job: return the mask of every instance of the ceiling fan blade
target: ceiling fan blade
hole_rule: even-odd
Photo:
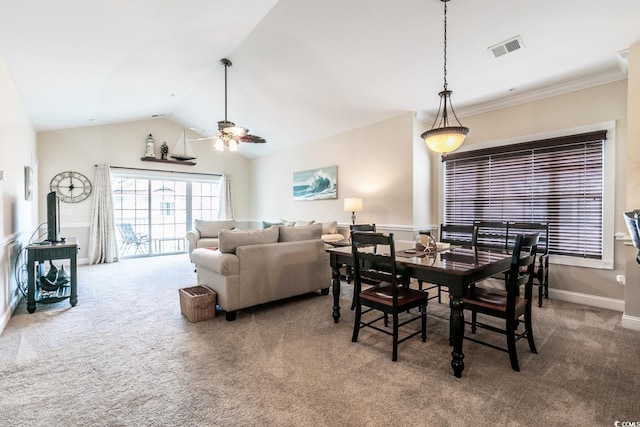
[[[209,134],[213,134],[217,132],[215,130],[211,130],[199,128],[193,127],[189,127],[189,129],[199,133]]]
[[[215,139],[216,137],[214,134],[213,136],[201,137],[195,138],[191,138],[187,140],[189,141],[197,141],[208,140]]]
[[[240,142],[247,143],[266,143],[265,139],[259,136],[248,134],[246,135],[238,138]]]

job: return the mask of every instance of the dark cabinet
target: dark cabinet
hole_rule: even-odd
[[[29,313],[33,313],[36,309],[36,303],[55,303],[69,298],[71,306],[77,305],[77,262],[78,244],[73,244],[57,243],[55,244],[36,244],[27,246],[27,265],[28,275],[27,298],[27,309]],[[68,275],[68,282],[61,281],[55,277],[48,277],[45,272],[47,263],[51,263],[55,260],[70,260],[70,265]]]

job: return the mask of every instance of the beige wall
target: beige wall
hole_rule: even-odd
[[[505,141],[523,139],[580,127],[611,121],[615,121],[616,166],[615,187],[615,231],[626,231],[622,215],[624,204],[626,187],[624,182],[627,115],[627,81],[616,82],[520,105],[464,118],[463,123],[472,130],[461,150],[467,150],[495,145]],[[619,308],[624,297],[624,288],[617,284],[616,275],[625,273],[624,244],[617,240],[614,244],[614,269],[599,269],[554,265],[550,269],[550,284],[556,297],[572,299],[572,293],[585,294],[599,298],[604,305]],[[613,240],[613,234],[604,237]],[[580,298],[578,302],[590,302]]]
[[[44,201],[52,177],[58,173],[67,170],[80,172],[86,175],[93,183],[95,175],[95,165],[105,163],[111,166],[195,173],[227,174],[231,179],[236,218],[248,217],[250,211],[249,188],[249,160],[234,153],[214,151],[210,141],[195,141],[191,143],[196,165],[191,166],[141,161],[146,149],[146,137],[150,133],[155,137],[156,156],[160,157],[159,151],[161,143],[166,141],[171,150],[184,129],[172,121],[163,119],[148,120],[45,132],[38,133],[39,187],[39,199]],[[61,203],[61,234],[66,237],[74,236],[79,238],[81,247],[79,257],[86,259],[93,195],[84,201],[74,204]],[[40,212],[41,222],[46,216],[46,206],[41,203]]]
[[[6,173],[6,180],[0,181],[1,195],[0,222],[2,229],[0,241],[0,332],[3,330],[19,300],[20,295],[15,284],[13,268],[16,252],[27,243],[30,236],[37,224],[37,212],[38,200],[36,192],[32,201],[25,200],[25,185],[24,170],[25,166],[33,167],[34,177],[37,177],[36,134],[32,124],[14,84],[1,57],[0,60],[0,154],[0,169]]]
[[[626,160],[626,188],[625,211],[640,209],[640,119],[640,71],[640,42],[629,48],[629,60],[627,114],[630,119],[627,127],[628,139],[625,156]],[[625,252],[626,268],[625,307],[625,316],[635,317],[635,323],[639,325],[640,319],[640,269],[635,260],[636,249],[628,245]]]
[[[342,211],[344,197],[361,197],[364,201],[364,211],[357,214],[357,223],[372,222],[389,227],[400,226],[411,228],[414,223],[413,196],[413,115],[408,113],[401,116],[347,132],[315,142],[252,160],[252,217],[256,220],[296,219],[335,220],[344,224],[350,223],[350,213]],[[292,178],[295,171],[338,165],[338,198],[330,200],[302,201],[292,201]]]
[[[365,200],[365,210],[358,214],[358,222],[373,222],[397,233],[402,238],[411,240],[413,230],[440,223],[441,167],[440,156],[427,152],[418,135],[429,126],[408,115],[377,123],[290,150],[252,160],[252,216],[254,220],[283,218],[324,220],[335,219],[344,224],[349,223],[349,214],[342,211],[343,197],[358,196]],[[463,123],[473,129],[462,149],[480,148],[511,140],[537,136],[611,121],[615,122],[615,164],[614,231],[626,230],[622,215],[625,207],[626,189],[625,180],[627,81],[616,82],[499,110],[463,118]],[[613,269],[587,268],[555,264],[549,271],[553,297],[623,310],[624,288],[617,284],[616,275],[625,274],[625,247],[622,241],[613,241],[614,262]],[[294,171],[334,165],[338,165],[338,200],[293,202],[290,189]],[[604,237],[613,240],[613,233]]]

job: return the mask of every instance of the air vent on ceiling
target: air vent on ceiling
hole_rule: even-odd
[[[520,36],[516,36],[508,40],[492,46],[488,48],[492,55],[496,58],[523,48],[524,48],[524,44]]]

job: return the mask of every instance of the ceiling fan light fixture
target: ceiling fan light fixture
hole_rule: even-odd
[[[232,62],[228,58],[224,58],[219,61],[224,67],[224,97],[225,101],[224,108],[225,117],[224,120],[218,121],[218,133],[215,145],[216,150],[222,151],[226,150],[231,151],[238,151],[239,142],[263,143],[266,142],[263,138],[248,134],[249,130],[247,128],[236,126],[234,122],[227,120],[227,101],[228,97],[227,92],[227,71],[228,67],[232,66]]]
[[[248,129],[242,127],[236,126],[232,126],[224,129],[223,131],[236,137],[240,137],[244,136],[248,133]]]
[[[220,138],[216,138],[215,144],[214,146],[217,151],[224,151],[225,147],[224,146],[224,141]]]
[[[444,4],[444,89],[439,93],[440,99],[440,105],[431,129],[421,134],[428,148],[437,153],[445,154],[454,151],[459,148],[470,131],[470,129],[462,125],[456,115],[451,102],[451,97],[452,91],[448,90],[447,77],[447,2],[451,0],[441,0]],[[449,126],[449,111],[450,110],[458,126]]]

